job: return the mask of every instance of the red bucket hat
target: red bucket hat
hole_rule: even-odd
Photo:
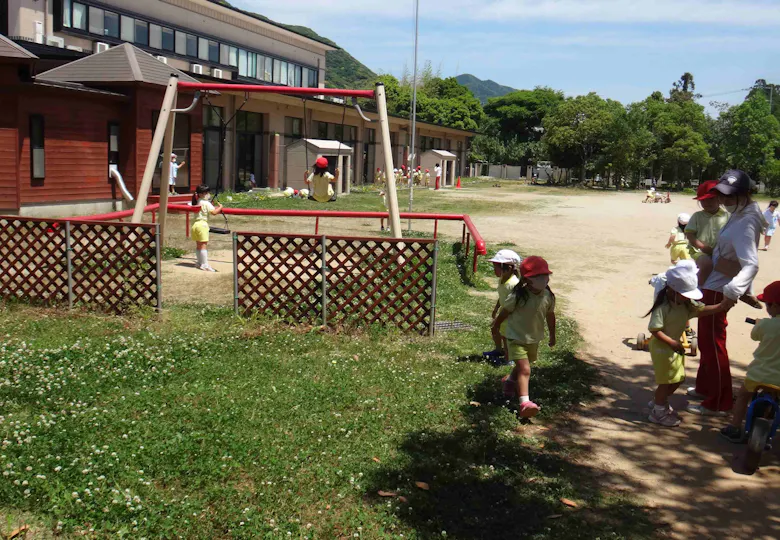
[[[715,198],[717,197],[717,193],[712,192],[719,181],[712,180],[701,183],[698,187],[696,195],[693,199],[698,201],[705,200]]]
[[[776,281],[766,286],[762,294],[757,295],[758,300],[765,303],[775,304],[780,303],[780,281]]]
[[[552,274],[546,260],[537,256],[529,256],[523,260],[520,266],[520,270],[521,276],[528,278],[541,275],[548,275]]]
[[[328,168],[328,162],[327,158],[323,157],[319,157],[315,162],[315,166],[321,168]]]

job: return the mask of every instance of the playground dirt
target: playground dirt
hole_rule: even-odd
[[[669,266],[668,250],[663,248],[679,213],[698,209],[690,196],[674,196],[671,204],[641,204],[642,194],[581,192],[571,196],[505,185],[501,188],[442,192],[449,202],[462,198],[466,213],[469,199],[517,202],[522,211],[501,215],[471,215],[488,245],[513,243],[523,255],[538,254],[547,257],[554,273],[551,287],[565,299],[563,309],[578,322],[586,344],[580,354],[602,372],[598,400],[578,410],[569,439],[588,448],[589,464],[600,467],[603,484],[638,497],[651,507],[663,538],[779,538],[780,534],[780,456],[777,450],[765,454],[760,470],[753,476],[738,475],[731,470],[732,454],[740,448],[718,438],[718,431],[726,420],[692,416],[684,411],[688,401],[682,389],[670,401],[683,420],[680,428],[666,429],[647,422],[647,407],[654,385],[649,353],[632,350],[638,333],[647,331],[647,319],[641,318],[653,302],[648,279]],[[194,257],[164,263],[166,301],[203,301],[205,295],[219,303],[228,302],[232,293],[231,254],[228,237],[219,240],[210,254],[212,265],[219,271],[216,276],[194,269]],[[755,349],[744,317],[767,316],[741,303],[731,312],[728,342],[736,388]],[[758,290],[779,276],[780,252],[760,252],[761,268],[756,284]],[[328,226],[326,233],[375,234],[377,224],[340,222]],[[446,223],[439,232],[453,239],[460,237],[460,225]],[[687,383],[694,382],[699,359],[688,357]],[[267,231],[295,230],[289,222],[265,223]]]

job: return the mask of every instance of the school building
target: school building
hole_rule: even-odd
[[[134,196],[140,185],[167,79],[174,73],[180,80],[324,88],[327,80],[326,53],[335,49],[332,45],[290,30],[250,13],[209,0],[10,0],[0,3],[0,135],[0,212],[27,215],[72,215],[108,211],[128,206],[122,195],[125,190]],[[373,181],[376,168],[384,168],[376,113],[364,112],[371,122],[364,121],[350,103],[323,97],[305,99],[282,94],[245,94],[241,92],[208,93],[189,114],[177,114],[173,148],[182,166],[175,184],[179,193],[191,192],[200,182],[229,189],[245,189],[252,177],[258,187],[283,188],[290,182],[285,169],[288,146],[303,138],[341,142],[352,150],[350,175],[352,186]],[[417,155],[447,155],[454,175],[465,175],[471,132],[418,122]],[[390,118],[391,142],[395,167],[408,162],[411,126],[408,118]],[[194,96],[181,92],[177,107],[187,107]],[[159,171],[154,186],[159,190]]]

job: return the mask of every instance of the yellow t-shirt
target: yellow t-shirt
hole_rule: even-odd
[[[211,202],[206,200],[200,200],[199,203],[200,209],[193,220],[193,224],[201,221],[208,222],[209,215],[215,208]]]
[[[497,289],[498,295],[498,299],[500,308],[504,307],[506,303],[507,297],[511,294],[515,287],[519,282],[519,278],[513,273],[506,282],[499,282]],[[506,336],[506,331],[507,321],[504,321],[500,328],[501,335]]]
[[[309,183],[312,187],[312,197],[319,202],[327,202],[331,200],[334,194],[333,188],[330,183],[336,178],[328,172],[326,172],[321,175],[310,174],[309,179]]]
[[[721,207],[716,214],[711,214],[705,211],[699,211],[693,214],[685,229],[685,233],[695,233],[697,240],[712,248],[716,246],[720,230],[727,224],[729,217],[729,213]],[[691,246],[691,252],[695,254],[701,251]]]
[[[672,339],[679,339],[682,335],[686,327],[689,320],[698,316],[699,312],[705,305],[696,301],[691,301],[685,304],[673,304],[667,301],[652,312],[648,328],[650,332],[657,331],[661,331]],[[668,354],[673,354],[672,349],[664,343],[658,341],[657,345],[661,349],[668,350]]]
[[[546,318],[548,314],[554,312],[555,298],[549,290],[545,290],[538,294],[529,293],[525,302],[518,298],[513,291],[506,298],[503,308],[510,313],[506,324],[506,338],[511,341],[526,345],[538,343],[544,339]]]
[[[770,319],[759,319],[751,333],[751,338],[755,341],[761,341],[754,353],[754,359],[748,367],[746,377],[754,382],[780,386],[780,317],[776,316]]]
[[[688,242],[687,238],[684,232],[679,229],[679,227],[676,227],[671,230],[671,234],[675,236],[671,246],[686,245]]]

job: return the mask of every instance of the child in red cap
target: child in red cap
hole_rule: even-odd
[[[506,300],[500,313],[493,323],[494,331],[499,330],[503,322],[507,320],[506,331],[509,359],[516,364],[509,377],[504,380],[504,395],[518,395],[520,404],[519,415],[523,418],[530,418],[539,413],[539,407],[529,399],[530,364],[537,360],[539,343],[544,339],[544,327],[546,322],[549,334],[549,344],[552,348],[556,342],[555,297],[548,285],[551,272],[546,261],[539,256],[531,256],[524,259],[520,266],[521,280]]]
[[[714,189],[718,181],[712,180],[700,184],[697,190],[697,196],[693,199],[698,201],[702,209],[692,215],[685,229],[685,234],[688,239],[691,253],[699,269],[699,282],[700,286],[705,282],[712,270],[712,254],[721,230],[729,220],[729,213],[719,205],[717,193]]]
[[[746,438],[742,426],[751,397],[758,387],[762,385],[769,385],[780,388],[780,281],[776,281],[765,287],[763,294],[758,295],[758,300],[765,303],[767,311],[771,318],[759,319],[756,323],[751,333],[751,339],[761,342],[754,353],[754,358],[747,369],[746,377],[734,405],[731,423],[720,431],[723,438],[735,443],[745,442]]]
[[[312,192],[308,199],[320,202],[332,202],[336,201],[336,194],[331,184],[337,182],[340,172],[338,168],[335,171],[335,176],[328,172],[328,162],[326,157],[320,157],[315,161],[314,173],[312,174],[307,170],[304,176],[305,183],[312,186]]]

